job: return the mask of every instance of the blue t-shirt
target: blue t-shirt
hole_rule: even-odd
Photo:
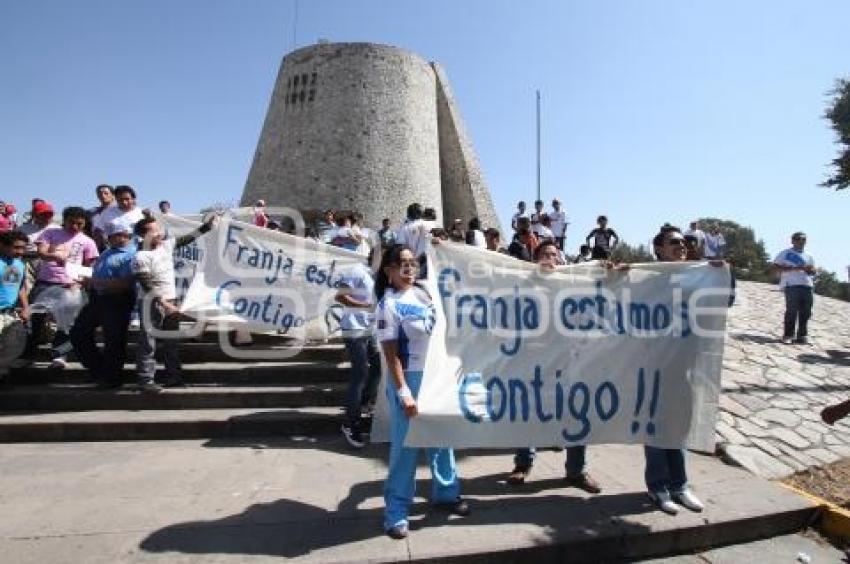
[[[0,309],[14,308],[18,301],[18,296],[24,279],[25,267],[23,261],[17,258],[12,259],[0,258]]]
[[[133,259],[137,250],[136,246],[130,243],[126,246],[122,247],[111,247],[106,250],[93,265],[92,276],[95,288],[97,288],[97,280],[129,278],[133,278],[132,265]]]

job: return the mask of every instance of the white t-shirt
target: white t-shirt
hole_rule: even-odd
[[[433,328],[436,320],[436,309],[426,291],[417,285],[402,292],[397,292],[389,288],[377,307],[377,337],[380,342],[397,341],[398,353],[404,371],[420,371],[424,369],[425,357]]]
[[[539,239],[554,239],[553,230],[547,227],[540,223],[532,224],[531,230],[537,235]]]
[[[706,232],[705,237],[705,241],[704,256],[707,258],[713,258],[721,256],[723,247],[726,245],[725,239],[722,233],[715,235]]]
[[[779,253],[774,260],[774,263],[781,266],[814,266],[813,258],[807,253],[795,251],[792,247]],[[790,286],[813,286],[813,276],[803,271],[782,271],[779,284],[782,288]]]
[[[531,223],[534,224],[540,223],[543,215],[547,215],[545,211],[540,211],[539,213],[536,211],[531,214],[530,219]]]
[[[432,222],[420,219],[411,221],[407,221],[399,227],[396,239],[397,243],[407,246],[414,254],[418,258],[426,253],[430,239],[430,234]]]
[[[371,273],[366,266],[358,263],[352,266],[341,278],[341,288],[347,289],[347,294],[356,300],[368,303],[373,303],[374,283]],[[374,329],[374,314],[365,308],[344,307],[340,322],[340,326],[343,331],[343,338],[355,338],[371,335]]]
[[[567,224],[567,217],[565,212],[561,210],[562,211],[553,211],[548,214],[551,220],[551,230],[556,237],[564,237]]]
[[[176,240],[172,238],[162,240],[155,250],[139,250],[134,257],[132,268],[134,274],[145,273],[150,276],[151,295],[170,300],[175,299],[177,295],[176,290],[173,254]],[[148,294],[142,289],[143,294]]]
[[[105,231],[106,226],[113,220],[128,226],[132,230],[137,222],[141,220],[144,216],[141,209],[137,206],[130,210],[125,212],[116,206],[110,206],[92,218],[92,223],[93,231],[98,230]]]
[[[527,218],[530,216],[525,212],[516,212],[512,217],[512,224],[511,224],[513,229],[516,229],[518,220],[520,218]]]
[[[477,229],[472,231],[473,237],[472,245],[479,248],[486,248],[486,239],[482,231]]]

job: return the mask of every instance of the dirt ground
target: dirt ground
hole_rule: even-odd
[[[845,459],[820,467],[811,468],[793,475],[783,480],[787,484],[792,485],[811,494],[827,500],[846,509],[850,509],[850,459]]]

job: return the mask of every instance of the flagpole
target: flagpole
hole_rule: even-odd
[[[540,90],[536,90],[536,172],[537,200],[541,200],[541,121],[541,101]]]

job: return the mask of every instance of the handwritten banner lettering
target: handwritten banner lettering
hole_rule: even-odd
[[[413,418],[405,443],[411,446],[494,447],[564,446],[594,443],[640,443],[667,448],[689,447],[710,452],[713,448],[730,277],[727,268],[695,263],[666,263],[635,265],[626,272],[609,271],[593,264],[562,267],[553,272],[494,253],[468,246],[444,244],[431,249],[428,288],[438,307],[438,316],[428,351],[423,382],[418,399],[419,415]]]

